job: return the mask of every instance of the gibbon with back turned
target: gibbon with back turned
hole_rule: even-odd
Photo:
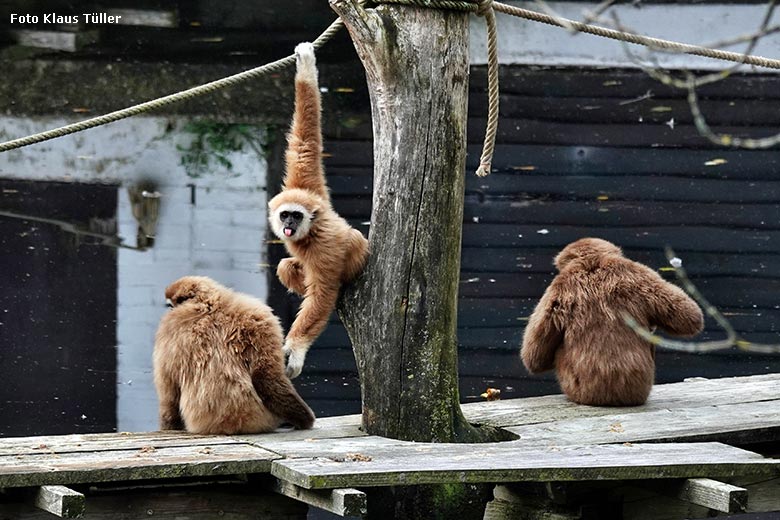
[[[693,336],[703,329],[703,315],[697,304],[679,288],[665,281],[652,269],[624,257],[620,249],[608,241],[592,238],[584,238],[569,244],[556,257],[554,262],[559,272],[545,292],[531,316],[525,330],[521,352],[522,361],[530,373],[536,373],[555,369],[562,390],[570,400],[582,404],[604,406],[628,406],[644,404],[654,383],[655,365],[655,346],[641,338],[625,324],[622,313],[628,314],[644,327],[650,329],[657,327],[674,336]]]
[[[269,219],[272,230],[284,243],[292,258],[285,258],[278,265],[277,274],[282,284],[291,291],[303,296],[301,307],[287,335],[283,349],[287,357],[287,375],[295,378],[301,372],[308,349],[325,327],[337,301],[341,285],[354,279],[363,269],[368,253],[368,242],[360,232],[352,228],[332,207],[324,175],[320,118],[321,104],[314,50],[310,42],[296,46],[297,68],[295,79],[295,109],[288,142],[283,190],[269,202]]]
[[[300,429],[310,429],[315,419],[314,414],[298,394],[286,374],[282,352],[283,334],[279,321],[268,306],[253,297],[233,291],[206,277],[189,276],[177,280],[166,289],[165,296],[172,308],[162,319],[156,335],[153,358],[155,384],[159,400],[160,430],[185,429],[190,432],[204,434],[258,433],[271,431],[287,422]]]

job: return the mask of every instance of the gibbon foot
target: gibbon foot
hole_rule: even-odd
[[[287,339],[282,349],[282,350],[287,360],[286,367],[286,373],[289,378],[293,379],[301,374],[307,352],[309,345],[305,342]]]

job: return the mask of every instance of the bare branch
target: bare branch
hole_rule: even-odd
[[[723,314],[704,297],[691,281],[681,263],[671,248],[666,247],[666,256],[673,268],[684,289],[703,309],[705,314],[713,318],[728,336],[722,340],[699,342],[691,342],[667,339],[643,327],[630,315],[623,313],[623,319],[630,328],[642,338],[654,345],[667,349],[685,352],[708,352],[725,349],[735,346],[742,350],[757,353],[780,353],[780,344],[771,344],[753,343],[742,338]]]

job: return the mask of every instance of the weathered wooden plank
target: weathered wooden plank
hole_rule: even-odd
[[[525,224],[538,224],[547,226],[572,225],[599,227],[614,227],[617,221],[621,227],[644,226],[650,221],[655,226],[669,226],[683,222],[691,226],[730,226],[760,229],[778,229],[777,216],[780,207],[776,204],[749,204],[733,202],[718,202],[714,200],[696,202],[674,201],[650,201],[646,199],[622,200],[617,197],[606,200],[580,198],[576,200],[555,200],[550,194],[540,193],[517,195],[507,200],[505,196],[472,192],[466,196],[464,221],[485,224],[515,222]],[[370,214],[372,201],[368,195],[333,195],[334,206],[344,218],[360,218]],[[566,184],[559,179],[559,183]]]
[[[91,434],[82,434],[26,437],[13,437],[0,439],[0,456],[9,455],[35,455],[44,453],[60,454],[78,452],[95,452],[108,451],[135,450],[147,447],[160,448],[166,447],[211,446],[219,444],[237,444],[241,442],[228,436],[214,436],[190,434],[183,431],[162,431],[160,432],[130,432]]]
[[[112,8],[105,11],[108,15],[120,17],[116,23],[119,25],[125,25],[168,28],[174,28],[178,27],[179,21],[176,11],[169,10],[136,9],[128,8]]]
[[[275,479],[270,488],[278,493],[315,507],[326,510],[339,516],[363,517],[367,512],[367,498],[365,493],[355,489],[350,489],[312,490],[305,489],[285,481]]]
[[[670,244],[675,248],[694,243],[700,252],[741,253],[780,253],[780,232],[774,230],[730,229],[714,226],[681,227],[677,226],[625,227],[605,227],[595,230],[589,227],[570,225],[524,225],[501,223],[490,223],[486,224],[467,222],[464,226],[464,247],[488,247],[500,243],[507,247],[540,247],[561,249],[569,243],[582,237],[597,236],[614,242],[625,248],[655,248],[662,250],[664,246]]]
[[[625,103],[631,96],[606,98],[590,97],[588,92],[580,92],[577,96],[556,98],[553,103],[549,98],[504,93],[500,96],[501,118],[524,118],[557,122],[600,123],[610,123],[623,124],[640,122],[647,126],[667,123],[672,116],[677,124],[691,124],[693,119],[688,102],[684,97],[655,97],[635,103]],[[700,99],[700,106],[709,123],[715,125],[743,125],[755,127],[768,126],[780,124],[780,114],[766,109],[767,99],[744,99],[736,100],[732,99]],[[469,102],[469,117],[487,117],[487,96],[473,90]]]
[[[529,118],[530,114],[520,118],[502,117],[497,134],[497,142],[510,143],[575,145],[582,146],[642,146],[659,148],[668,147],[678,148],[686,147],[718,150],[717,146],[702,136],[692,124],[684,124],[675,120],[673,129],[669,124],[647,124],[643,120],[626,123],[602,121],[598,123],[542,121]],[[743,137],[772,135],[778,131],[777,127],[734,126],[735,122],[731,121],[726,125],[711,124],[713,131]],[[480,143],[484,136],[486,118],[470,117],[468,123],[468,143]],[[675,115],[667,111],[665,123],[673,119]]]
[[[661,84],[655,80],[634,70],[616,69],[603,70],[575,68],[558,70],[545,68],[513,67],[501,67],[500,72],[500,82],[502,86],[501,92],[550,98],[580,96],[585,92],[594,97],[610,99],[619,96],[624,96],[629,99],[644,95],[649,90],[656,96],[663,98],[680,96],[679,90]],[[777,85],[780,78],[772,74],[767,75],[739,73],[730,76],[728,81],[712,83],[702,87],[700,95],[704,97],[727,98],[731,100],[746,98],[777,99],[780,95],[780,90]],[[471,91],[483,92],[487,85],[485,65],[471,67],[470,76]]]
[[[403,446],[372,448],[373,437],[352,440],[361,440],[360,457],[346,453],[341,457],[326,457],[278,460],[273,462],[272,473],[279,478],[308,489],[426,484],[448,482],[496,482],[651,479],[662,478],[717,477],[758,474],[773,476],[780,472],[780,460],[766,459],[757,454],[717,443],[651,444],[618,444],[598,446],[566,446],[536,449],[524,447],[519,441],[488,444],[441,444],[407,443]]]
[[[361,437],[348,437],[336,439],[327,438],[283,441],[267,441],[257,445],[262,448],[274,452],[286,458],[309,458],[328,457],[342,459],[348,455],[361,455],[365,449],[380,450],[388,453],[396,448],[402,452],[407,449],[409,442],[376,436],[363,436]],[[419,446],[429,446],[430,444],[418,443]]]
[[[233,437],[267,449],[276,450],[267,447],[289,442],[303,441],[308,442],[349,437],[358,437],[367,435],[360,429],[361,421],[361,416],[357,414],[321,418],[316,419],[313,428],[308,430],[293,430],[285,432],[276,432],[252,435],[237,435]]]
[[[95,43],[99,40],[99,32],[95,30],[81,31],[59,31],[43,30],[21,29],[15,29],[8,32],[17,44],[32,47],[74,52],[81,50],[85,46]]]
[[[714,178],[728,178],[748,180],[772,180],[772,168],[775,172],[780,161],[771,151],[750,151],[677,149],[664,150],[663,154],[652,148],[625,148],[496,144],[493,165],[496,171],[510,172],[517,171],[517,167],[534,166],[537,173],[559,173],[569,176],[573,174],[624,175],[658,175],[660,171],[665,175],[683,175]],[[470,144],[467,157],[467,170],[476,166],[480,156],[480,146]],[[727,161],[721,167],[710,167],[705,164],[717,158]],[[356,158],[349,162],[353,165],[359,165]]]
[[[758,442],[780,440],[780,416],[777,412],[778,400],[758,402],[663,410],[641,413],[619,413],[600,417],[578,418],[532,425],[506,427],[510,431],[519,435],[524,445],[555,446],[579,444],[601,444],[608,443],[654,441],[658,442],[683,441]]]
[[[689,226],[730,226],[757,229],[778,229],[776,214],[780,214],[780,205],[772,204],[721,203],[711,200],[707,202],[668,202],[641,200],[600,200],[594,199],[566,200],[551,200],[547,193],[510,198],[476,195],[467,198],[464,215],[465,222],[478,222],[484,224],[514,222],[526,224],[540,223],[546,226],[573,225],[599,227],[613,227],[617,224],[622,227],[641,226],[651,223],[655,226],[669,226],[683,222]],[[366,209],[360,207],[360,199],[354,198],[350,204],[360,211]],[[349,209],[344,216],[360,216],[360,212],[350,215],[353,210]]]
[[[680,483],[670,483],[665,490],[665,493],[669,493],[678,498],[714,510],[727,513],[740,513],[746,511],[748,500],[748,491],[744,488],[706,478],[698,478],[694,479],[687,479]]]
[[[615,415],[617,411],[621,415],[669,410],[766,401],[780,399],[780,374],[763,375],[715,379],[658,385],[654,387],[646,404],[642,406],[621,408],[581,406],[569,401],[562,395],[552,395],[539,397],[464,404],[462,408],[467,419],[472,422],[497,426],[517,426],[602,416]]]
[[[555,200],[577,200],[582,201],[595,200],[599,197],[608,197],[602,200],[620,200],[670,202],[674,201],[719,203],[728,202],[753,202],[776,203],[780,194],[780,182],[771,180],[758,180],[747,183],[743,180],[701,177],[697,175],[689,176],[655,176],[627,174],[617,182],[615,178],[598,175],[573,172],[565,176],[565,183],[560,175],[546,175],[536,172],[516,171],[512,173],[495,173],[483,178],[472,176],[466,179],[466,194],[477,193],[487,195],[520,195],[539,194],[546,195]],[[336,176],[336,186],[344,186],[340,194],[366,194],[371,192],[361,192],[366,181],[360,182],[361,177],[350,175],[345,178]],[[327,180],[333,186],[332,175]],[[347,186],[347,179],[353,182]]]
[[[66,456],[51,454],[0,456],[0,487],[25,487],[60,484],[64,485],[78,483],[169,478],[246,473],[264,473],[269,472],[271,461],[279,456],[263,449],[245,444],[199,446],[113,451],[71,453]]]
[[[64,486],[56,485],[52,486],[42,486],[36,490],[32,498],[33,505],[38,508],[63,518],[78,518],[82,516],[85,510],[85,498],[83,494],[75,491]]]

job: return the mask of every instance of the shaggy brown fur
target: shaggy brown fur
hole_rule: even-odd
[[[274,233],[283,240],[288,251],[293,256],[278,263],[277,274],[280,280],[289,290],[304,297],[300,310],[286,338],[284,352],[288,355],[287,372],[290,377],[297,377],[301,372],[308,349],[326,326],[330,315],[335,307],[341,285],[354,279],[362,270],[368,254],[368,243],[361,233],[353,228],[332,209],[322,163],[322,143],[320,123],[321,107],[314,50],[311,44],[305,43],[296,47],[297,62],[295,110],[286,153],[286,170],[283,191],[269,202],[269,220]]]
[[[272,431],[287,421],[300,430],[310,428],[314,421],[314,414],[298,394],[284,371],[282,348],[283,336],[281,326],[269,307],[257,299],[231,290],[206,277],[189,276],[179,279],[168,287],[165,294],[173,308],[163,318],[157,332],[153,357],[155,382],[160,404],[160,429],[185,429],[193,433],[214,434],[258,433]]]
[[[554,260],[559,273],[544,294],[530,318],[524,334],[521,356],[525,366],[532,374],[556,368],[559,385],[570,400],[581,404],[611,406],[639,405],[645,402],[653,385],[655,353],[654,346],[643,340],[624,323],[621,313],[630,314],[645,328],[659,327],[671,335],[690,336],[702,331],[703,315],[696,303],[677,287],[665,281],[654,271],[643,265],[625,258],[618,247],[601,239],[585,238],[569,244]]]

